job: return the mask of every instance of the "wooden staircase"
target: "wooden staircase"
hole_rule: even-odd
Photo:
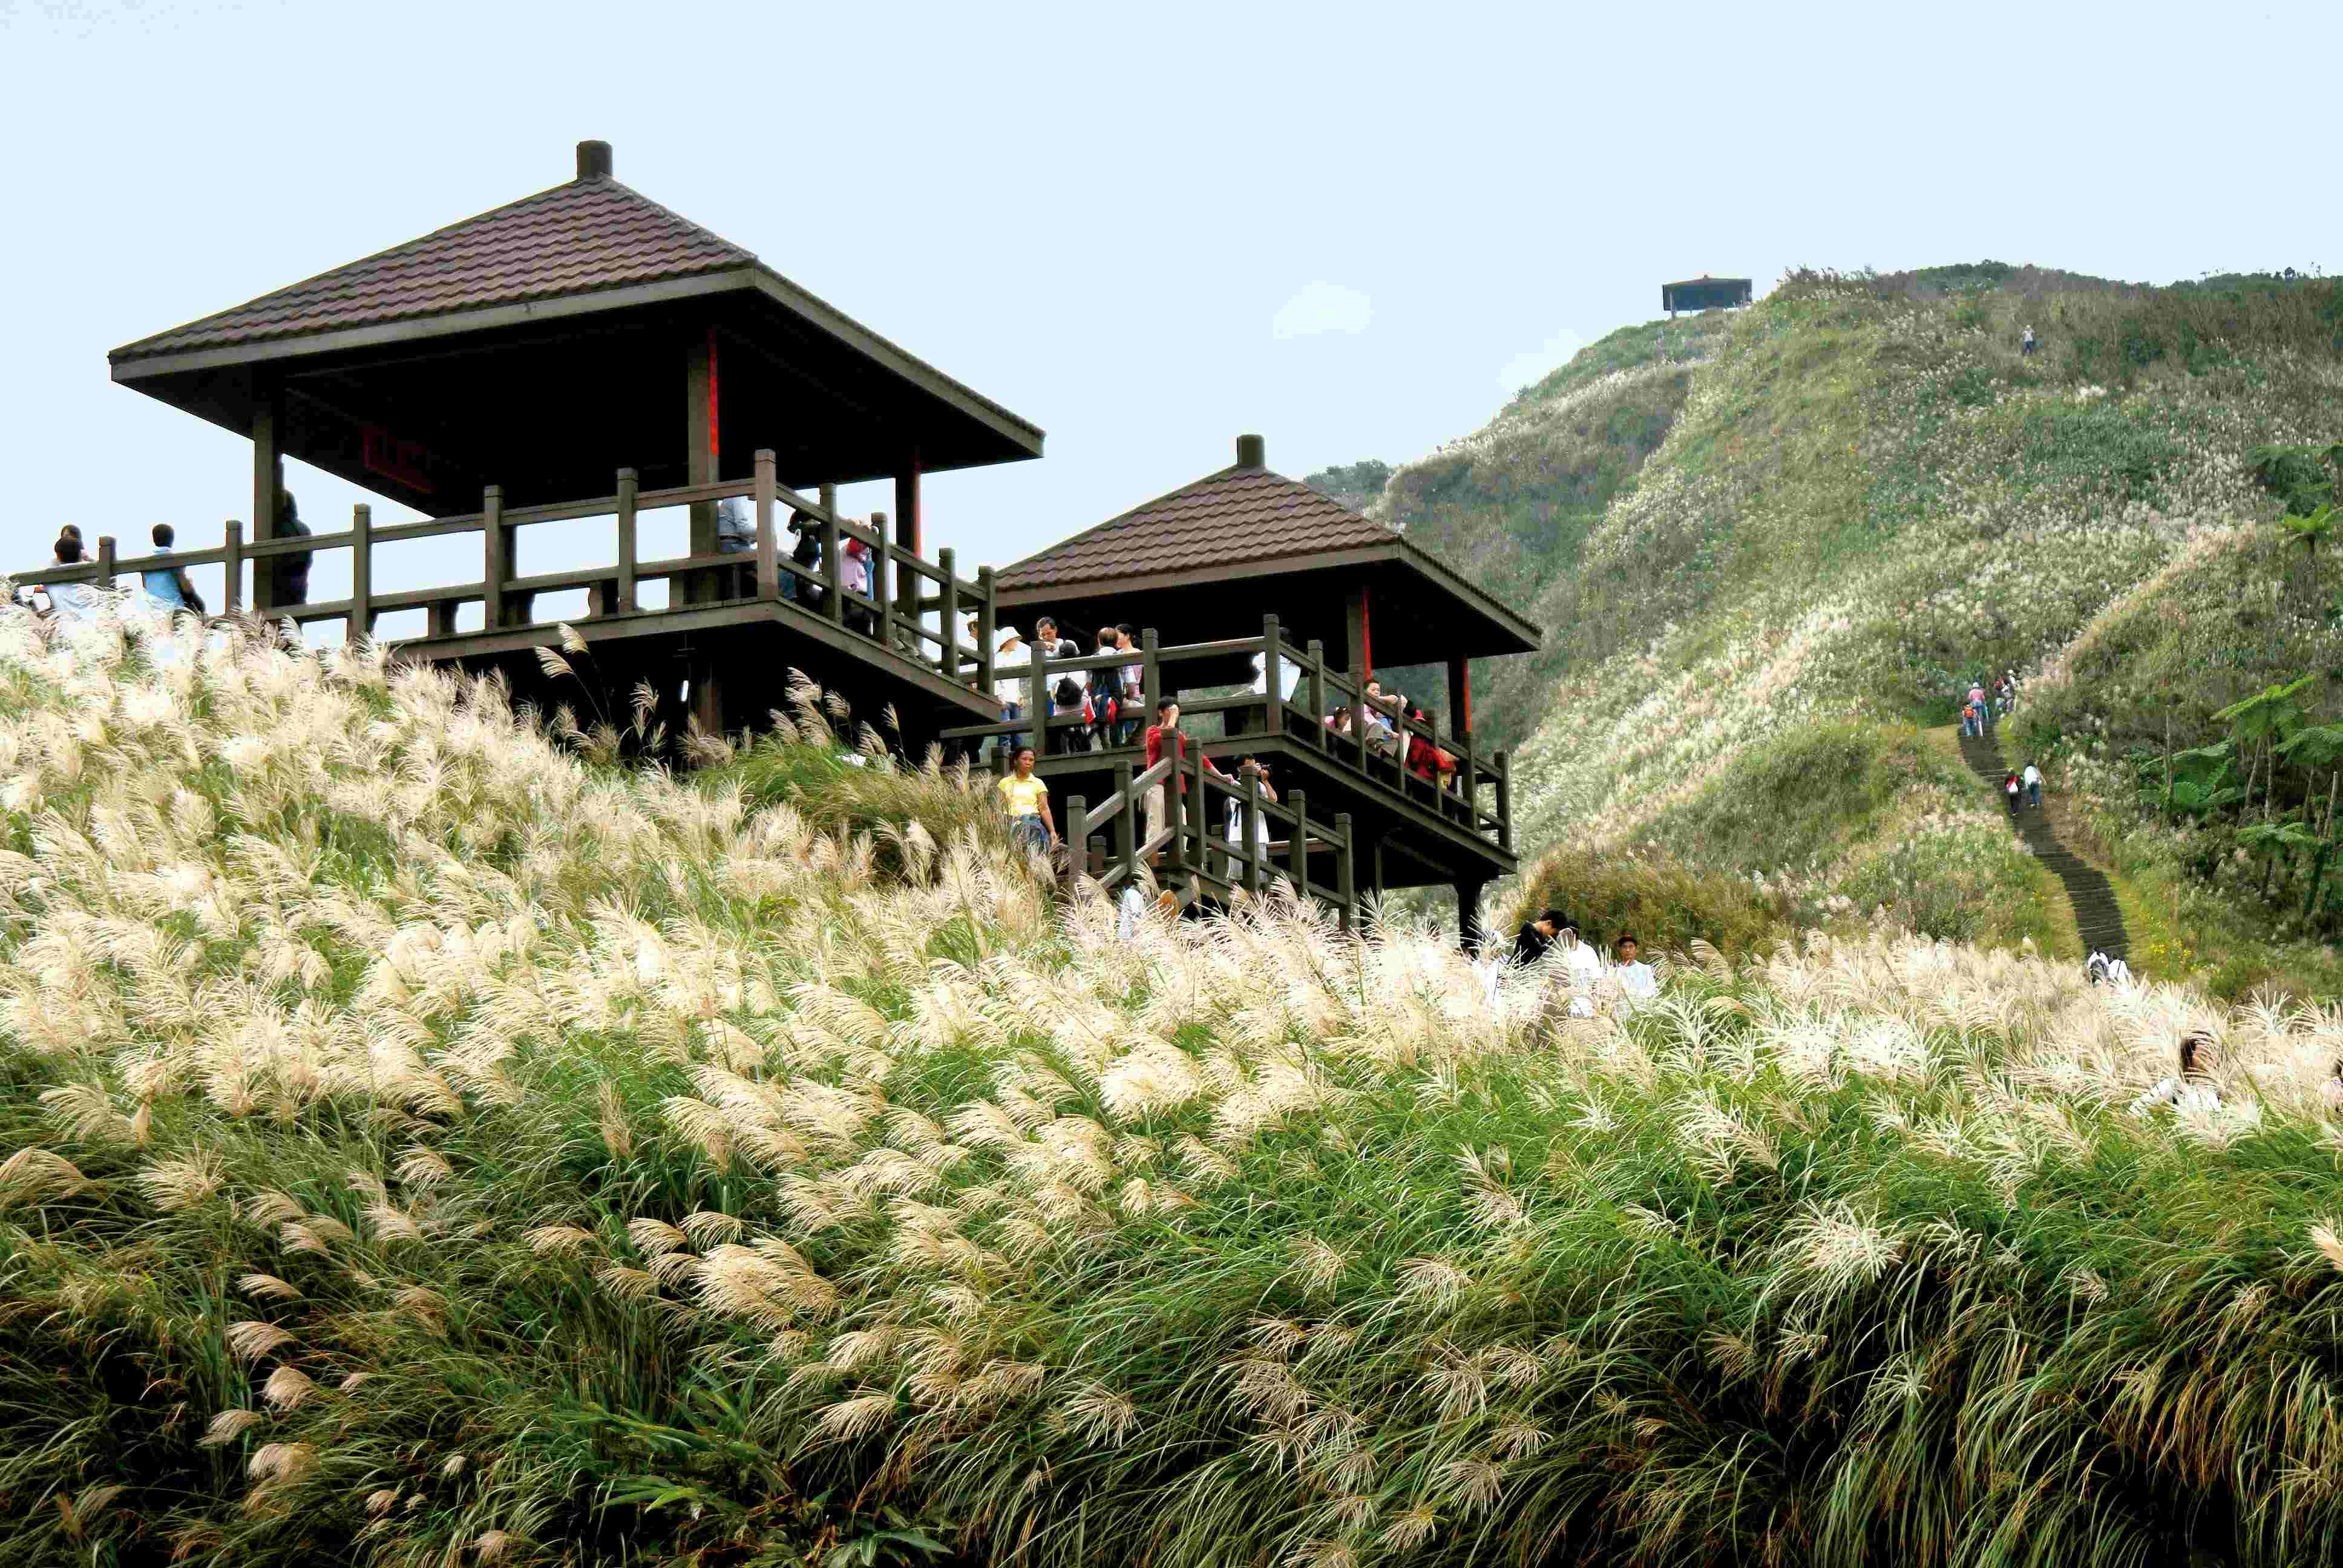
[[[2128,940],[2114,890],[2105,874],[2073,853],[2057,839],[2042,809],[2021,802],[2013,827],[2038,860],[2058,877],[2067,895],[2086,954],[2102,952],[2112,958],[2127,958]],[[1959,743],[1964,759],[1982,780],[1997,804],[2003,801],[2002,785],[2008,770],[1994,738],[1960,735]]]

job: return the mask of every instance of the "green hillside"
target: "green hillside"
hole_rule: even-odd
[[[2212,713],[2282,676],[2343,668],[2331,593],[2284,585],[2281,505],[2248,459],[2258,447],[2330,442],[2343,433],[2343,284],[2252,277],[2159,290],[1989,263],[1889,277],[1797,275],[1749,311],[1701,318],[1701,363],[1684,370],[1634,363],[1639,327],[1597,343],[1467,442],[1393,474],[1381,504],[1418,539],[1516,598],[1531,593],[1548,648],[1513,679],[1503,709],[1534,716],[1515,768],[1523,840],[1556,853],[1530,895],[1596,898],[1589,867],[1675,859],[1698,879],[1744,879],[1778,921],[1796,926],[1876,918],[1932,935],[2017,940],[2045,933],[2025,904],[2040,892],[1988,799],[1957,771],[1912,765],[1908,726],[1946,726],[1970,677],[2013,668],[2030,679],[2034,708],[2003,739],[2035,752],[2164,902],[2183,900],[2163,961],[2239,990],[2262,979],[2333,990],[2336,968],[2280,911],[2308,890],[2280,879],[2267,901],[2232,854],[2237,821],[2166,831],[2142,849],[2132,782],[2107,773],[2129,749],[2202,746],[2227,733]],[[2281,814],[2313,781],[2299,769],[2278,781]],[[2343,687],[2319,687],[2309,719],[2343,709]],[[2025,325],[2041,335],[2039,353],[2018,353]],[[2286,875],[2311,875],[2307,850]]]
[[[1604,1563],[2030,1568],[2203,1561],[2271,1568],[2333,1561],[2343,1542],[2343,1239],[2334,1203],[2333,1017],[2220,1004],[2188,988],[2092,990],[2068,964],[1883,934],[1739,962],[1687,944],[1649,1007],[1565,1017],[1534,972],[1494,972],[1403,920],[1358,941],[1278,898],[1210,921],[1147,917],[1127,936],[1094,892],[1061,897],[962,778],[841,753],[808,692],[793,733],[686,775],[613,761],[610,737],[516,716],[499,687],[351,653],[291,656],[259,625],[197,648],[0,611],[0,1563],[131,1568],[847,1568],[920,1563],[1070,1568]],[[1807,730],[1797,758],[1745,746],[1726,769],[1751,798],[1788,801],[1810,774],[1860,779],[1830,801],[1851,813],[1904,776],[1945,791],[1932,737],[1853,720]],[[2153,1109],[2183,1029],[2218,1039],[2207,1080],[2174,1109]],[[1686,851],[1725,856],[1747,833],[1690,794]]]

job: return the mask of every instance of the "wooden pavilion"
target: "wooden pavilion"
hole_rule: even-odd
[[[866,719],[894,705],[914,746],[954,716],[994,715],[985,649],[967,646],[960,627],[991,620],[989,573],[960,579],[948,551],[922,556],[920,485],[925,473],[1039,457],[1042,432],[824,304],[755,257],[615,180],[607,143],[580,142],[574,180],[113,352],[112,378],[252,439],[250,537],[232,523],[220,550],[184,552],[174,564],[226,563],[233,598],[249,559],[255,609],[303,621],[346,618],[353,641],[390,610],[424,608],[427,634],[399,645],[403,657],[504,669],[523,696],[541,684],[534,656],[559,629],[533,613],[536,595],[584,588],[588,614],[568,618],[614,691],[645,678],[669,694],[689,685],[692,719],[714,731],[779,704],[787,669],[797,667],[851,701]],[[287,456],[423,511],[430,521],[375,528],[362,508],[348,532],[291,541],[274,538]],[[479,581],[395,595],[371,592],[374,546],[459,532],[482,536]],[[350,548],[352,594],[330,604],[276,604],[266,563],[287,553]],[[520,528],[610,529],[607,566],[530,577],[516,559]],[[689,555],[658,562],[637,558],[636,514],[660,506],[689,508]],[[893,528],[838,518],[833,487],[878,477],[894,482]],[[718,505],[733,498],[757,508],[755,554],[719,554]],[[825,548],[813,572],[790,560],[776,514],[803,511]],[[840,561],[857,539],[880,566],[867,593],[841,589]],[[667,581],[667,606],[644,608],[640,584]],[[148,564],[93,562],[93,578]]]
[[[1145,713],[1125,744],[1041,758],[1066,834],[1079,844],[1095,829],[1115,834],[1101,852],[1126,867],[1146,851],[1131,825],[1135,799],[1153,787],[1136,741],[1161,696],[1181,700],[1184,718],[1219,713],[1225,732],[1197,749],[1224,767],[1247,755],[1270,765],[1290,806],[1298,798],[1324,830],[1268,814],[1283,839],[1269,868],[1232,861],[1222,879],[1231,882],[1272,870],[1341,902],[1352,879],[1362,894],[1436,884],[1455,889],[1471,941],[1474,907],[1488,881],[1514,871],[1509,759],[1473,747],[1469,660],[1530,652],[1540,644],[1536,626],[1390,529],[1267,467],[1261,437],[1239,437],[1234,463],[1004,568],[996,576],[997,615],[1031,638],[1036,618],[1048,614],[1085,647],[1101,626],[1125,624],[1139,629],[1140,654],[1037,663],[1019,671],[1036,709],[1061,672],[1138,665],[1143,671]],[[1397,714],[1402,749],[1386,756],[1324,721],[1337,707],[1358,709],[1376,668],[1444,666],[1451,729],[1443,736]],[[1190,817],[1174,848],[1185,869],[1209,877],[1223,803],[1244,790],[1192,773]],[[1405,766],[1412,739],[1444,750],[1455,762],[1453,789]],[[950,733],[965,738],[1036,728],[1031,715],[1021,724],[962,728]],[[1081,720],[1063,717],[1040,726],[1062,730]]]

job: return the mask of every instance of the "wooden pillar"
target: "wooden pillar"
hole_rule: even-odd
[[[877,601],[877,635],[881,647],[891,649],[896,647],[896,626],[900,610],[900,593],[902,578],[889,573],[890,548],[887,515],[882,511],[873,511],[869,518],[870,528],[881,543],[870,549],[870,595]]]
[[[1447,695],[1452,735],[1461,742],[1469,735],[1472,728],[1469,660],[1462,656],[1453,656],[1446,660]]]
[[[1063,886],[1069,895],[1076,891],[1088,851],[1087,802],[1085,796],[1070,796],[1067,804],[1067,826],[1061,838],[1067,852]]]
[[[1363,585],[1348,589],[1345,599],[1346,672],[1363,696],[1366,680],[1373,675],[1369,592]]]
[[[1262,891],[1265,857],[1260,849],[1259,826],[1262,799],[1259,767],[1257,762],[1242,769],[1245,809],[1240,832],[1241,847],[1243,856],[1243,883],[1248,892],[1257,898]]]
[[[1121,869],[1124,885],[1134,885],[1137,872],[1137,843],[1141,826],[1140,821],[1141,803],[1132,795],[1133,766],[1128,760],[1117,762],[1114,771],[1116,799],[1121,802],[1121,808],[1114,820],[1113,841],[1114,864]]]
[[[484,630],[494,630],[505,623],[505,581],[509,573],[508,555],[508,535],[502,522],[501,486],[490,485],[484,487],[483,498],[484,572]]]
[[[994,571],[989,564],[979,568],[977,578],[980,598],[977,609],[977,689],[988,695],[995,690],[995,663],[998,635]]]
[[[97,540],[96,561],[98,570],[96,587],[111,591],[116,586],[116,538],[111,535],[101,535]]]
[[[639,481],[637,469],[623,467],[617,473],[618,512],[617,611],[634,611],[638,607],[638,499]]]
[[[1308,860],[1309,851],[1309,837],[1305,789],[1295,788],[1288,791],[1286,803],[1298,820],[1289,831],[1287,872],[1297,900],[1306,900],[1309,895]]]
[[[1495,757],[1495,813],[1498,823],[1498,841],[1501,849],[1511,852],[1513,841],[1511,811],[1511,784],[1509,754],[1501,750]]]
[[[1318,744],[1322,751],[1331,747],[1325,719],[1328,712],[1324,679],[1324,648],[1322,641],[1312,638],[1307,645],[1307,699]]]
[[[691,727],[701,734],[711,737],[723,735],[726,728],[722,687],[723,681],[719,662],[710,653],[695,649],[690,656],[688,667],[690,688],[689,713]]]
[[[958,623],[960,611],[960,603],[956,575],[956,554],[947,547],[939,552],[937,562],[943,578],[940,589],[940,630],[943,639],[939,663],[941,674],[956,684],[961,679]],[[916,657],[920,647],[915,636],[913,651]],[[915,591],[918,578],[913,577]]]
[[[687,447],[684,484],[690,486],[712,483],[718,478],[717,445],[718,384],[713,328],[695,336],[686,344],[685,379]],[[689,553],[697,557],[716,552],[717,502],[693,502],[689,508]],[[698,603],[721,591],[696,572],[688,575],[681,584],[670,584],[671,603]]]
[[[1159,706],[1165,695],[1162,689],[1158,632],[1153,627],[1142,628],[1141,640],[1142,681],[1141,706],[1141,735],[1146,727],[1154,723]]]
[[[1487,884],[1485,878],[1468,877],[1458,879],[1454,886],[1458,901],[1460,943],[1468,953],[1476,952],[1487,938],[1479,915],[1479,902]]]
[[[1347,813],[1338,813],[1334,819],[1337,842],[1336,887],[1342,929],[1348,932],[1354,928],[1357,902],[1354,859],[1354,839],[1352,817]]]
[[[921,522],[921,464],[917,449],[909,454],[894,479],[895,542],[915,559],[922,556]],[[911,566],[898,562],[893,590],[900,603],[915,603],[921,593],[921,581]]]
[[[757,596],[762,600],[774,601],[780,598],[776,526],[777,455],[772,448],[759,448],[754,457]]]
[[[224,526],[223,546],[224,555],[224,594],[223,613],[233,616],[239,612],[245,603],[242,581],[244,530],[241,519],[227,519]]]
[[[844,624],[846,608],[842,594],[844,574],[840,552],[841,536],[839,530],[834,489],[824,486],[824,516],[820,524],[820,568],[825,591],[825,610],[834,624]]]
[[[371,508],[366,503],[355,504],[352,521],[350,610],[346,625],[346,643],[355,645],[373,636],[374,618],[371,605],[370,566],[371,548]]]
[[[1369,887],[1371,894],[1379,900],[1384,896],[1385,890],[1383,844],[1379,838],[1370,844],[1369,865]]]
[[[252,422],[252,543],[260,544],[275,538],[281,478],[277,398],[272,390],[263,396],[255,407]],[[255,609],[265,618],[276,608],[271,579],[273,560],[265,557],[255,563],[252,599]]]
[[[1274,737],[1282,733],[1284,718],[1282,673],[1282,646],[1279,618],[1273,614],[1264,618],[1262,652],[1263,691],[1266,701],[1264,729],[1266,734]]]

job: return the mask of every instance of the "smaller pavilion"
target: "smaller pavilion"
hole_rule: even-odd
[[[1753,302],[1753,280],[1748,278],[1719,278],[1704,276],[1696,279],[1663,284],[1663,306],[1672,319],[1681,311],[1697,313],[1712,309],[1745,307]]]

